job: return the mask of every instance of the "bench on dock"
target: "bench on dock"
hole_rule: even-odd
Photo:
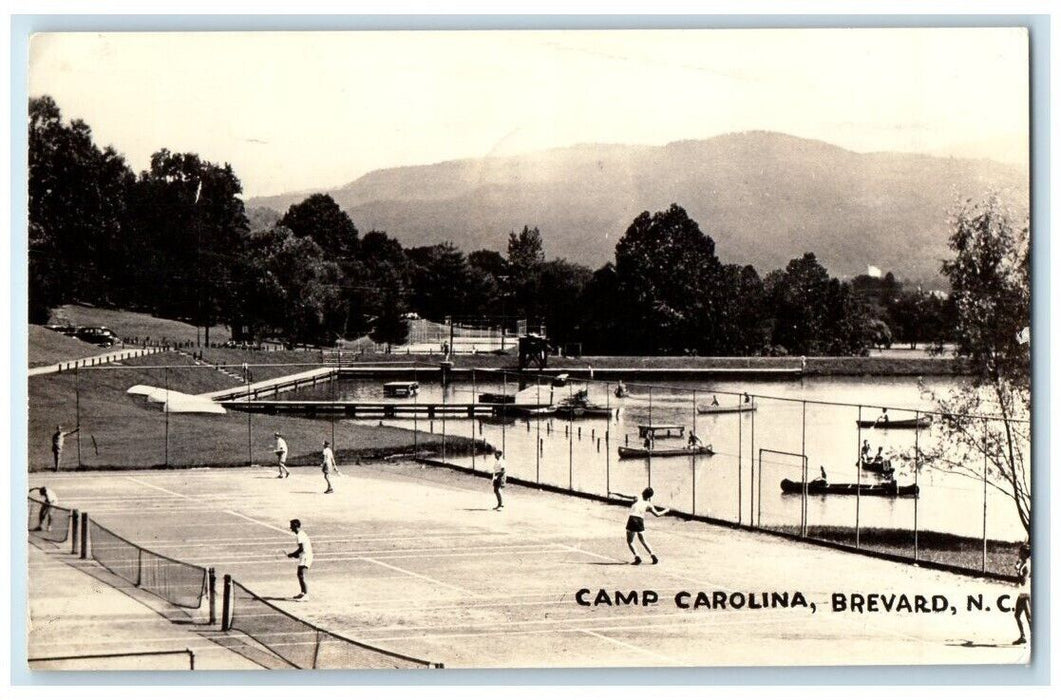
[[[673,431],[679,438],[684,436],[685,427],[681,425],[671,424],[656,424],[652,425],[637,425],[639,438],[644,438],[651,435],[654,439],[658,437],[671,437]]]

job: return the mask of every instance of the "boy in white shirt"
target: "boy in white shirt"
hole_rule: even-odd
[[[284,478],[290,476],[290,472],[286,466],[286,459],[288,452],[288,448],[286,442],[278,431],[274,435],[276,442],[274,451],[278,460],[279,474],[277,478]]]
[[[296,600],[306,600],[308,596],[308,589],[305,577],[307,570],[311,567],[313,560],[312,544],[308,536],[301,528],[301,523],[299,519],[291,519],[290,524],[291,531],[295,533],[298,548],[286,556],[298,559],[297,576],[301,592],[293,598]]]

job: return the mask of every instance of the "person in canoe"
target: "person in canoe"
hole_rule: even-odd
[[[872,460],[874,464],[879,466],[884,464],[885,459],[883,453],[883,446],[879,446],[876,454]]]
[[[711,402],[711,406],[716,407],[720,405],[716,395],[713,395],[712,401]]]
[[[626,528],[626,539],[628,547],[634,556],[633,565],[639,565],[643,562],[634,546],[635,535],[650,557],[652,564],[656,564],[660,561],[652,551],[644,537],[645,526],[644,522],[646,513],[650,513],[657,517],[665,514],[669,509],[650,503],[654,494],[654,490],[650,487],[643,490],[639,498],[615,492],[608,494],[631,502]]]
[[[743,395],[743,401],[745,404],[749,404],[753,402],[752,401],[750,396],[746,391]]]
[[[654,438],[652,433],[648,432],[645,436],[643,444],[644,448],[649,451],[653,450],[654,444]]]
[[[871,460],[870,453],[871,455],[871,447],[869,443],[868,439],[864,439],[861,448],[861,459],[863,463],[869,463]]]
[[[828,485],[827,475],[823,465],[820,465],[820,477],[814,480],[812,483],[819,484],[823,486]]]
[[[614,391],[614,395],[618,398],[621,398],[626,396],[628,392],[626,387],[624,383],[620,380],[617,385]]]
[[[692,432],[690,432],[688,440],[688,448],[692,450],[697,449],[704,447],[704,444],[702,440],[699,436]]]
[[[882,414],[876,419],[875,424],[883,424],[886,428],[889,423],[888,409],[883,407]]]

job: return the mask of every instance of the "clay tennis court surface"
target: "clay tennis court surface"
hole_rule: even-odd
[[[662,561],[658,566],[631,566],[624,540],[625,508],[509,485],[505,509],[497,513],[487,479],[408,462],[345,467],[334,494],[326,495],[319,470],[294,468],[292,478],[280,480],[270,468],[29,475],[30,486],[52,486],[64,506],[87,511],[92,519],[136,544],[188,562],[217,568],[219,594],[224,573],[281,608],[333,632],[454,668],[487,667],[672,666],[996,663],[1027,662],[1030,648],[1008,644],[1018,635],[1011,614],[966,611],[966,596],[980,594],[992,609],[999,594],[1013,594],[1012,586],[674,518],[648,518],[648,538]],[[30,656],[195,645],[201,668],[291,668],[286,664],[207,625],[187,623],[160,601],[114,582],[93,562],[81,562],[53,546],[30,543]],[[957,613],[837,613],[829,608],[833,592],[946,595]],[[818,610],[804,608],[678,609],[673,598],[679,591],[740,593],[801,592]],[[289,600],[298,590],[288,520],[299,517],[315,549],[308,602]],[[656,591],[657,605],[581,606],[575,601],[579,589],[608,592]]]

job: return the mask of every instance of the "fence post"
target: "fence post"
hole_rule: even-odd
[[[802,496],[801,519],[801,537],[807,538],[807,517],[808,495],[807,489],[808,471],[808,461],[806,455],[806,400],[802,400],[801,427],[801,451],[803,466],[803,481]]]
[[[82,468],[81,444],[80,421],[80,406],[79,383],[79,371],[75,365],[75,417],[76,415],[75,425],[77,438],[76,443],[77,448],[78,468]],[[57,463],[56,470],[58,471],[59,466]]]
[[[169,422],[168,417],[169,413],[168,400],[169,402],[168,375],[168,366],[164,370],[164,383],[166,395],[166,401],[163,408],[163,412],[165,417],[165,429],[164,452],[164,464],[168,467]]]
[[[536,419],[537,442],[536,457],[536,483],[540,486],[540,464],[543,447],[541,436],[541,417],[540,410],[535,411]],[[541,401],[540,372],[536,377],[536,406],[540,409]]]
[[[983,452],[984,456],[983,469],[983,531],[981,574],[986,572],[987,548],[987,482],[988,460],[988,446],[987,419],[983,418],[983,425],[984,436],[983,445]]]
[[[477,449],[475,435],[475,426],[476,424],[474,412],[474,408],[477,398],[476,385],[477,387],[475,368],[473,367],[471,372],[472,378],[471,398],[469,405],[473,407],[469,414],[469,419],[471,435],[471,439],[472,459],[471,457],[472,470],[474,473],[476,466],[476,455]]]
[[[208,624],[212,625],[216,624],[216,575],[214,567],[209,567],[207,571],[208,581],[208,609],[209,613],[208,620]]]
[[[86,512],[82,514],[81,521],[80,546],[80,559],[87,559],[89,556],[90,545],[89,536],[89,525],[90,519],[89,514]]]
[[[855,535],[855,545],[856,549],[860,548],[860,507],[862,459],[861,444],[861,434],[862,406],[859,404],[857,421],[858,429],[856,432],[856,445],[857,449],[856,458],[856,492]]]
[[[72,512],[70,525],[71,549],[71,554],[76,554],[79,536],[80,512],[75,508]]]
[[[609,410],[609,416],[607,425],[605,429],[604,439],[606,460],[606,496],[610,496],[610,428],[612,420],[610,410],[610,398],[612,391],[610,388],[610,383],[605,382],[606,401],[606,405]],[[618,413],[619,409],[617,406],[616,413],[616,423],[618,423]]]
[[[762,498],[761,494],[762,482],[761,454],[757,470],[758,478],[758,485],[757,489],[756,502],[758,506],[755,521],[749,524],[761,529],[761,510]],[[751,411],[750,428],[750,467],[753,471],[756,470],[755,457],[755,420],[757,409]],[[753,485],[755,482],[755,474],[753,473],[750,479]],[[756,402],[758,398],[753,396],[751,402]]]
[[[920,417],[919,412],[915,412],[915,419],[918,421],[915,424],[915,443],[914,466],[914,481],[916,494],[914,500],[914,558],[915,564],[919,559],[919,537],[918,510],[919,492],[918,481],[920,466],[919,436],[920,432]]]
[[[229,631],[231,625],[232,603],[232,582],[231,575],[225,574],[223,578],[222,613],[221,626],[221,631]]]
[[[250,405],[251,397],[249,377],[249,366],[245,362],[243,366],[245,386],[247,406],[247,417],[248,415],[247,426],[248,466],[253,465],[252,450],[252,413]]]
[[[573,491],[573,443],[575,427],[574,422],[574,411],[572,407],[568,420],[567,429],[569,441],[569,491]],[[573,405],[572,396],[572,386],[568,382],[569,396],[569,404]]]

